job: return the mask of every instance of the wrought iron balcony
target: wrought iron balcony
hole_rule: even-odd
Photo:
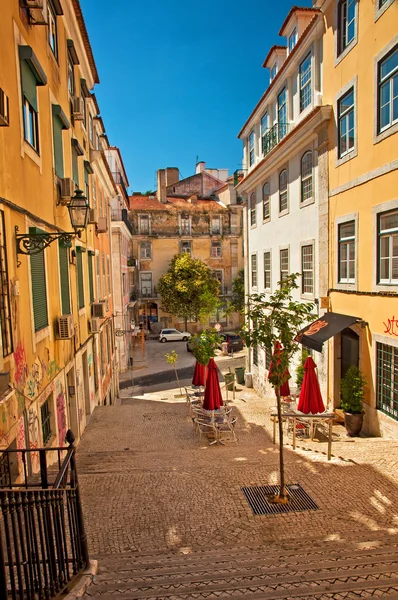
[[[127,199],[129,196],[123,177],[121,173],[117,171],[118,172],[112,172],[112,174],[114,181],[116,184],[121,186],[126,196]]]
[[[114,221],[122,221],[127,227],[131,234],[133,234],[133,227],[131,223],[128,218],[128,213],[127,209],[112,209],[111,214],[111,220]]]
[[[270,152],[287,134],[289,131],[289,123],[276,123],[266,132],[262,139],[262,150],[264,156]]]

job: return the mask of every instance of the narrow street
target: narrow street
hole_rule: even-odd
[[[242,492],[241,487],[276,484],[278,480],[278,450],[273,444],[269,412],[275,401],[258,397],[253,390],[240,386],[233,404],[238,420],[238,443],[209,447],[207,440],[198,438],[193,429],[184,398],[178,398],[179,389],[171,389],[131,396],[131,387],[123,391],[120,406],[102,406],[95,410],[78,450],[78,465],[91,557],[99,560],[99,572],[85,594],[95,598],[242,598],[319,598],[398,597],[398,443],[375,438],[347,439],[342,426],[335,426],[332,461],[326,461],[326,441],[314,442],[301,441],[297,450],[293,452],[288,439],[285,453],[287,482],[300,484],[320,509],[282,514],[254,516]]]

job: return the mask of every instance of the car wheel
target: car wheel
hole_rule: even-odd
[[[168,340],[164,337],[162,337],[160,341],[163,343],[166,343],[167,341]]]
[[[192,352],[188,345],[186,346],[187,352],[191,353]]]
[[[185,335],[182,339],[183,342],[186,342],[188,339],[187,335],[186,337]]]

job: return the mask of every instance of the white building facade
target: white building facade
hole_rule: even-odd
[[[299,288],[294,295],[297,301],[310,301],[315,303],[315,317],[322,313],[320,298],[327,295],[328,283],[328,193],[327,128],[332,109],[322,104],[322,40],[324,32],[323,15],[316,9],[294,7],[289,13],[279,33],[285,39],[286,45],[272,47],[263,65],[270,70],[270,84],[240,132],[239,137],[243,143],[243,167],[236,193],[246,201],[245,253],[246,275],[246,290],[248,294],[259,293],[271,294],[277,287],[279,282],[290,273],[300,273]],[[247,369],[252,373],[254,386],[265,394],[272,392],[268,380],[270,356],[260,349],[252,348],[249,353]],[[323,397],[326,403],[328,399],[327,380],[327,345],[321,353],[314,353]],[[300,357],[295,357],[290,368],[290,387],[295,387],[295,368]]]

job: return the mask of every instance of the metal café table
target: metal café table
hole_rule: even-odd
[[[304,420],[308,420],[310,424],[310,439],[313,440],[314,430],[314,420],[319,420],[328,421],[328,455],[327,453],[328,460],[331,460],[332,434],[333,419],[336,418],[336,414],[332,412],[327,412],[316,414],[305,414],[292,409],[282,410],[282,418],[293,419],[293,449],[296,449],[296,429],[297,419]],[[278,415],[276,411],[271,412],[271,417],[273,420],[273,445],[276,441],[276,426]]]

